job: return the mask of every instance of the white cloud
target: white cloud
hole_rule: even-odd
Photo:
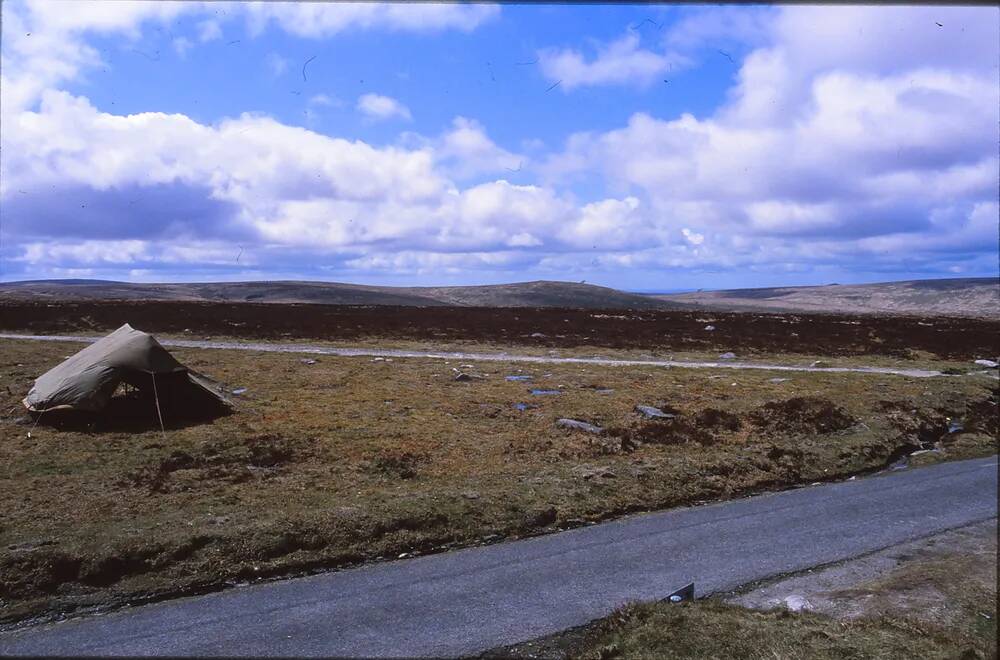
[[[288,68],[290,63],[289,60],[279,54],[271,52],[265,57],[265,63],[270,74],[275,77],[283,75]]]
[[[43,90],[75,78],[83,71],[102,63],[99,51],[84,41],[84,33],[103,35],[117,33],[127,41],[135,41],[140,35],[139,25],[145,21],[168,21],[190,8],[182,3],[128,2],[109,2],[78,0],[36,0],[21,3],[3,2],[2,9],[4,32],[2,45],[3,73],[0,77],[0,91],[4,116],[35,103]]]
[[[260,33],[271,23],[296,36],[312,38],[328,37],[348,29],[371,28],[420,32],[452,29],[470,31],[499,14],[499,6],[482,4],[468,5],[460,4],[398,3],[311,3],[252,2],[241,5],[247,16],[251,33]]]
[[[98,50],[86,43],[86,36],[117,34],[130,41],[138,39],[145,23],[168,24],[185,14],[201,17],[195,24],[195,36],[202,43],[222,38],[222,23],[239,16],[244,16],[252,33],[258,33],[271,23],[294,36],[314,38],[329,37],[345,29],[376,29],[417,32],[434,32],[446,30],[470,31],[499,14],[499,7],[495,5],[368,3],[340,3],[156,2],[145,0],[11,0],[0,5],[4,26],[3,53],[4,65],[0,85],[4,113],[27,107],[39,100],[42,91],[78,77],[86,70],[104,64]],[[273,73],[278,76],[286,67],[273,59],[269,64]],[[178,52],[187,50],[189,38],[173,43]]]
[[[631,261],[675,265],[694,262],[751,265],[767,259],[777,267],[800,268],[810,264],[841,264],[863,258],[865,267],[945,258],[968,259],[996,249],[995,191],[999,164],[995,151],[1000,120],[1000,88],[995,84],[998,38],[985,19],[997,14],[984,9],[790,7],[771,12],[773,28],[744,59],[728,101],[713,116],[660,119],[638,112],[621,128],[602,133],[584,132],[570,136],[562,153],[551,155],[541,167],[551,185],[602,177],[612,193],[639,197],[648,203],[649,225],[665,238],[675,226],[693,251],[664,260],[651,254]],[[712,38],[732,38],[747,26],[724,25],[714,32],[702,23],[684,46],[713,45]],[[936,46],[926,49],[917,34]],[[994,213],[986,224],[984,208]]]
[[[407,107],[395,99],[390,97],[373,93],[367,93],[359,97],[356,106],[357,110],[370,120],[378,121],[398,118],[407,121],[413,120],[411,114]]]
[[[701,245],[704,241],[704,235],[696,232],[691,231],[690,229],[685,227],[681,230],[683,235],[691,244],[696,245]]]
[[[485,174],[509,176],[522,171],[528,159],[524,156],[510,152],[496,145],[479,122],[465,117],[457,117],[453,119],[452,128],[436,140],[426,142],[427,146],[432,146],[437,157],[450,175],[462,179]]]
[[[886,269],[912,263],[941,272],[995,268],[1000,95],[995,78],[998,45],[990,9],[791,7],[762,11],[770,21],[722,25],[688,22],[686,36],[667,35],[665,47],[690,53],[728,39],[750,47],[724,105],[708,116],[661,117],[637,111],[620,128],[574,134],[559,153],[546,155],[544,142],[518,140],[530,158],[499,146],[477,120],[459,116],[438,136],[412,135],[392,147],[336,138],[250,114],[205,125],[183,115],[149,112],[123,116],[98,111],[88,100],[57,89],[101,61],[85,32],[136,38],[144,21],[170,22],[184,10],[217,21],[197,4],[99,3],[76,16],[63,5],[4,5],[2,176],[5,240],[0,257],[31,273],[159,272],[171,264],[232,270],[242,245],[239,266],[293,273],[314,262],[339,272],[452,273],[537,268],[559,277],[584,270],[740,269],[797,273],[821,267]],[[246,10],[253,20],[312,38],[349,28],[470,29],[496,13],[491,7],[437,4],[403,16],[378,5],[331,5],[330,15],[264,5]],[[561,87],[653,81],[674,56],[642,48],[634,35],[599,49],[591,58],[574,51],[551,52],[544,73],[565,75]],[[393,98],[359,98],[357,108],[371,118],[410,118],[409,110]],[[340,102],[332,96],[314,93],[305,106],[316,110]],[[267,64],[277,76],[289,66],[282,58]]]
[[[203,43],[221,39],[222,35],[222,30],[218,20],[204,20],[197,23],[198,39]]]
[[[316,94],[310,97],[309,102],[308,100],[309,105],[327,107],[335,107],[343,105],[343,103],[334,97],[328,96],[330,95],[319,93],[321,94]]]
[[[559,84],[564,91],[569,91],[577,87],[614,84],[630,84],[645,86],[661,78],[670,68],[686,66],[690,61],[677,54],[660,54],[639,47],[639,38],[634,34],[629,34],[616,41],[600,46],[594,58],[589,60],[577,50],[567,49],[562,50],[546,49],[538,53],[540,71],[545,77]]]
[[[625,127],[600,134],[582,133],[571,137],[564,152],[552,157],[544,167],[553,182],[601,171],[616,192],[642,192],[661,216],[670,216],[694,231],[700,226],[726,227],[728,231],[781,235],[823,235],[848,241],[859,235],[920,230],[935,209],[954,201],[955,195],[978,200],[995,193],[996,155],[988,135],[997,136],[1000,93],[988,65],[950,69],[927,66],[925,55],[908,68],[873,55],[870,66],[853,60],[853,69],[844,69],[832,60],[821,63],[806,51],[824,53],[849,36],[828,28],[832,23],[851,33],[873,21],[847,22],[838,7],[823,9],[836,19],[825,20],[817,8],[784,8],[779,26],[801,24],[789,16],[806,10],[811,21],[824,26],[818,37],[783,40],[785,27],[779,28],[774,45],[753,51],[744,62],[731,101],[714,116],[701,120],[689,115],[666,121],[637,112]],[[915,13],[932,22],[937,10],[922,8],[895,11],[906,14],[905,26],[918,23]],[[890,52],[909,36],[879,33],[880,47]],[[996,35],[980,39],[979,52],[997,51]],[[891,16],[878,12],[871,19]],[[802,62],[812,73],[803,75]]]
[[[687,8],[679,19],[666,30],[664,42],[670,48],[683,51],[690,51],[704,47],[718,49],[735,45],[764,46],[769,38],[769,28],[778,17],[781,9],[772,7],[763,7],[730,6],[706,8],[707,7]]]
[[[195,44],[185,37],[177,37],[172,40],[172,45],[175,51],[181,58],[185,57],[188,51]]]

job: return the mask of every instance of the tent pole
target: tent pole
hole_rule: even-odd
[[[150,371],[153,382],[154,395],[154,399],[156,404],[156,408],[161,429],[161,435],[165,441],[165,431],[160,407],[158,399],[158,395],[155,380],[155,373]]]

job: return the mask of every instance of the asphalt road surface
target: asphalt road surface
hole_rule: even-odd
[[[718,504],[629,517],[612,522],[524,540],[242,588],[0,634],[0,654],[70,655],[387,656],[453,656],[473,653],[542,636],[601,617],[630,599],[660,599],[692,580],[699,595],[726,590],[760,579],[849,558],[913,539],[997,516],[997,458],[991,457],[906,470],[850,481],[809,487]]]
[[[826,367],[799,365],[778,365],[754,362],[750,363],[731,360],[721,361],[653,360],[634,360],[592,357],[574,357],[536,356],[502,353],[482,353],[435,351],[416,351],[397,349],[360,348],[321,346],[291,343],[245,342],[157,339],[165,347],[195,348],[290,353],[298,353],[355,357],[420,358],[455,360],[521,362],[556,364],[573,363],[606,366],[636,366],[692,368],[724,368],[738,370],[758,370],[804,372],[865,373],[914,377],[944,377],[943,373],[935,370],[903,369],[880,367]],[[102,337],[54,335],[32,335],[0,333],[0,339],[93,343]]]

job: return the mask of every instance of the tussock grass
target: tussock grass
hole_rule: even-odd
[[[589,647],[579,653],[580,659],[645,658],[712,659],[735,658],[759,660],[810,658],[837,660],[844,658],[888,659],[907,658],[985,658],[983,640],[957,639],[949,633],[933,629],[902,619],[866,619],[842,621],[823,615],[805,612],[793,613],[783,609],[764,611],[751,610],[710,600],[678,605],[654,604],[634,604],[617,611],[602,623]]]
[[[485,379],[456,383],[451,365],[437,360],[320,357],[316,364],[304,365],[298,355],[191,349],[173,351],[181,361],[234,387],[247,386],[237,413],[202,424],[168,422],[164,438],[151,410],[148,425],[123,429],[99,417],[73,429],[53,426],[43,418],[28,437],[20,400],[36,377],[79,348],[75,345],[3,341],[0,360],[0,621],[10,622],[35,614],[126,602],[257,579],[527,535],[616,516],[846,476],[883,467],[892,458],[939,436],[947,417],[994,419],[995,400],[984,378],[917,379],[859,374],[794,374],[788,382],[770,383],[774,373],[491,363],[473,365]],[[980,420],[943,439],[946,458],[995,453],[995,434]],[[840,420],[832,426],[774,428],[763,413],[798,397],[811,397],[822,404],[797,405],[806,419],[814,409]],[[653,429],[632,411],[638,403],[677,410],[676,421]],[[609,429],[598,436],[556,428],[555,419],[577,418]],[[561,390],[558,396],[531,396],[533,387]],[[507,374],[531,374],[532,382],[506,382]],[[537,406],[521,412],[513,407],[518,401]]]

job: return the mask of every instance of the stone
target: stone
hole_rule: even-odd
[[[617,475],[609,468],[601,466],[593,466],[581,465],[571,469],[573,475],[586,480],[597,478],[616,478]]]
[[[306,358],[300,360],[301,363],[307,365],[312,365],[317,363],[317,360],[313,359]]]
[[[791,611],[796,612],[811,609],[811,605],[808,600],[801,596],[793,594],[794,595],[787,596],[784,600],[784,605]]]
[[[578,420],[565,418],[561,418],[556,421],[556,425],[562,428],[577,430],[593,434],[599,434],[603,433],[603,429],[601,427]]]
[[[644,405],[636,405],[634,409],[637,412],[647,418],[655,418],[670,419],[675,417],[675,414],[666,413],[656,407]]]
[[[786,382],[790,379],[786,378],[773,378],[769,379],[769,382],[774,383],[781,383]]]
[[[714,325],[706,325],[704,328],[705,331],[713,331],[716,329]]]
[[[37,540],[24,542],[7,546],[7,550],[13,552],[30,552],[46,546],[54,545],[58,542],[48,539],[43,540]]]
[[[719,359],[729,360],[730,359],[735,359],[736,355],[732,352],[725,352],[719,356]]]
[[[978,359],[974,361],[974,365],[975,364],[989,368],[997,368],[1000,364],[998,362],[986,359]]]

